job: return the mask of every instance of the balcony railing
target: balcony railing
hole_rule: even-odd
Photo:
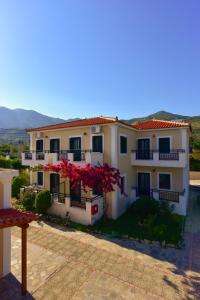
[[[134,150],[132,151],[136,153],[136,159],[139,160],[141,159],[144,160],[142,159],[147,160],[152,160],[153,158],[153,150],[147,151],[142,151]]]
[[[141,195],[146,196],[150,196],[148,197],[154,198],[158,200],[163,200],[178,203],[180,202],[180,196],[184,196],[185,192],[185,190],[184,190],[181,192],[175,191],[171,191],[155,189],[150,189],[148,194],[147,192],[146,195],[143,193],[139,191],[141,190],[137,187],[132,187],[132,190],[135,190],[135,195],[136,197],[140,197]]]
[[[86,209],[86,202],[92,202],[97,198],[100,196],[89,197],[91,198],[80,196],[82,197],[78,197],[75,199],[73,195],[69,194],[61,193],[52,193],[52,200],[56,201],[63,204],[65,203],[65,199],[68,198],[69,198],[70,202],[70,206],[72,207],[76,207],[84,209]]]
[[[186,151],[182,149],[176,149],[174,150],[170,150],[170,152],[162,153],[164,152],[159,152],[159,150],[152,150],[146,151],[132,150],[132,152],[136,154],[135,157],[136,160],[152,160],[154,159],[154,155],[158,153],[159,155],[159,160],[179,160],[179,153],[183,153]]]

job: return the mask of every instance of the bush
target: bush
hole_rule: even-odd
[[[35,201],[35,207],[37,212],[40,213],[45,213],[47,210],[51,205],[51,195],[49,191],[47,190],[42,190],[44,191],[40,191],[36,196]]]
[[[132,210],[134,214],[138,215],[138,216],[141,220],[142,221],[147,217],[150,215],[153,215],[158,213],[159,211],[159,202],[155,200],[144,196],[137,200],[136,200],[132,206]]]
[[[6,168],[10,169],[11,167],[11,161],[12,160],[1,157],[0,160],[0,167],[2,168]]]
[[[21,160],[17,158],[13,159],[11,162],[13,170],[14,169],[20,170],[22,167]]]
[[[20,188],[24,185],[25,185],[24,179],[20,176],[16,176],[13,180],[12,185],[12,197],[16,197],[18,200],[20,196]]]
[[[22,204],[26,210],[34,211],[32,210],[34,210],[35,200],[35,193],[29,192],[25,192],[23,196],[22,203]]]

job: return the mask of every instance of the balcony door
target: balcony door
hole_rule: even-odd
[[[138,190],[139,196],[150,196],[150,173],[145,173],[139,172],[138,175]]]
[[[70,148],[70,153],[73,153],[74,155],[74,161],[81,161],[81,137],[71,137],[70,140],[69,144]]]
[[[140,159],[150,159],[150,139],[148,138],[144,138],[146,139],[138,139],[138,147],[137,158]]]
[[[92,152],[98,152],[102,153],[103,151],[103,139],[102,135],[96,135],[98,136],[94,135],[96,136],[92,136]]]
[[[55,173],[51,173],[53,174],[50,174],[50,193],[54,194],[55,193],[59,193],[60,191],[60,175]]]
[[[162,137],[164,138],[159,138],[159,153],[170,153],[170,138],[168,137]]]
[[[40,140],[36,140],[36,152],[43,152],[43,140],[42,139]]]
[[[50,153],[59,153],[60,151],[60,140],[58,139],[50,139]]]

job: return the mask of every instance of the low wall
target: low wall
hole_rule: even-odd
[[[103,201],[102,197],[97,197],[94,201],[90,202],[86,202],[86,209],[81,208],[77,207],[71,207],[70,204],[70,200],[69,198],[65,198],[65,203],[61,203],[57,201],[54,200],[51,207],[49,208],[48,213],[53,214],[60,216],[64,218],[66,217],[66,213],[69,212],[70,218],[73,222],[79,223],[85,225],[92,225],[103,216]],[[98,205],[98,210],[96,214],[92,215],[92,206],[95,206],[93,205]]]

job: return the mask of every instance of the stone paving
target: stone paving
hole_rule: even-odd
[[[35,223],[28,229],[28,289],[32,296],[28,294],[27,299],[49,300],[53,299],[64,300],[70,299],[79,300],[121,299],[133,300],[146,299],[150,300],[159,299],[167,299],[171,300],[182,299],[200,299],[200,210],[196,205],[195,199],[196,194],[192,192],[186,227],[186,243],[185,248],[181,250],[171,249],[163,249],[156,245],[149,245],[128,240],[107,239],[99,235],[90,235],[82,232],[64,229],[58,226],[51,226],[43,223],[39,224]],[[20,282],[20,231],[17,227],[12,230],[12,272]],[[12,294],[6,295],[4,289],[4,298],[1,297],[1,283],[0,285],[0,299],[15,300],[19,300],[17,295],[14,299]]]

